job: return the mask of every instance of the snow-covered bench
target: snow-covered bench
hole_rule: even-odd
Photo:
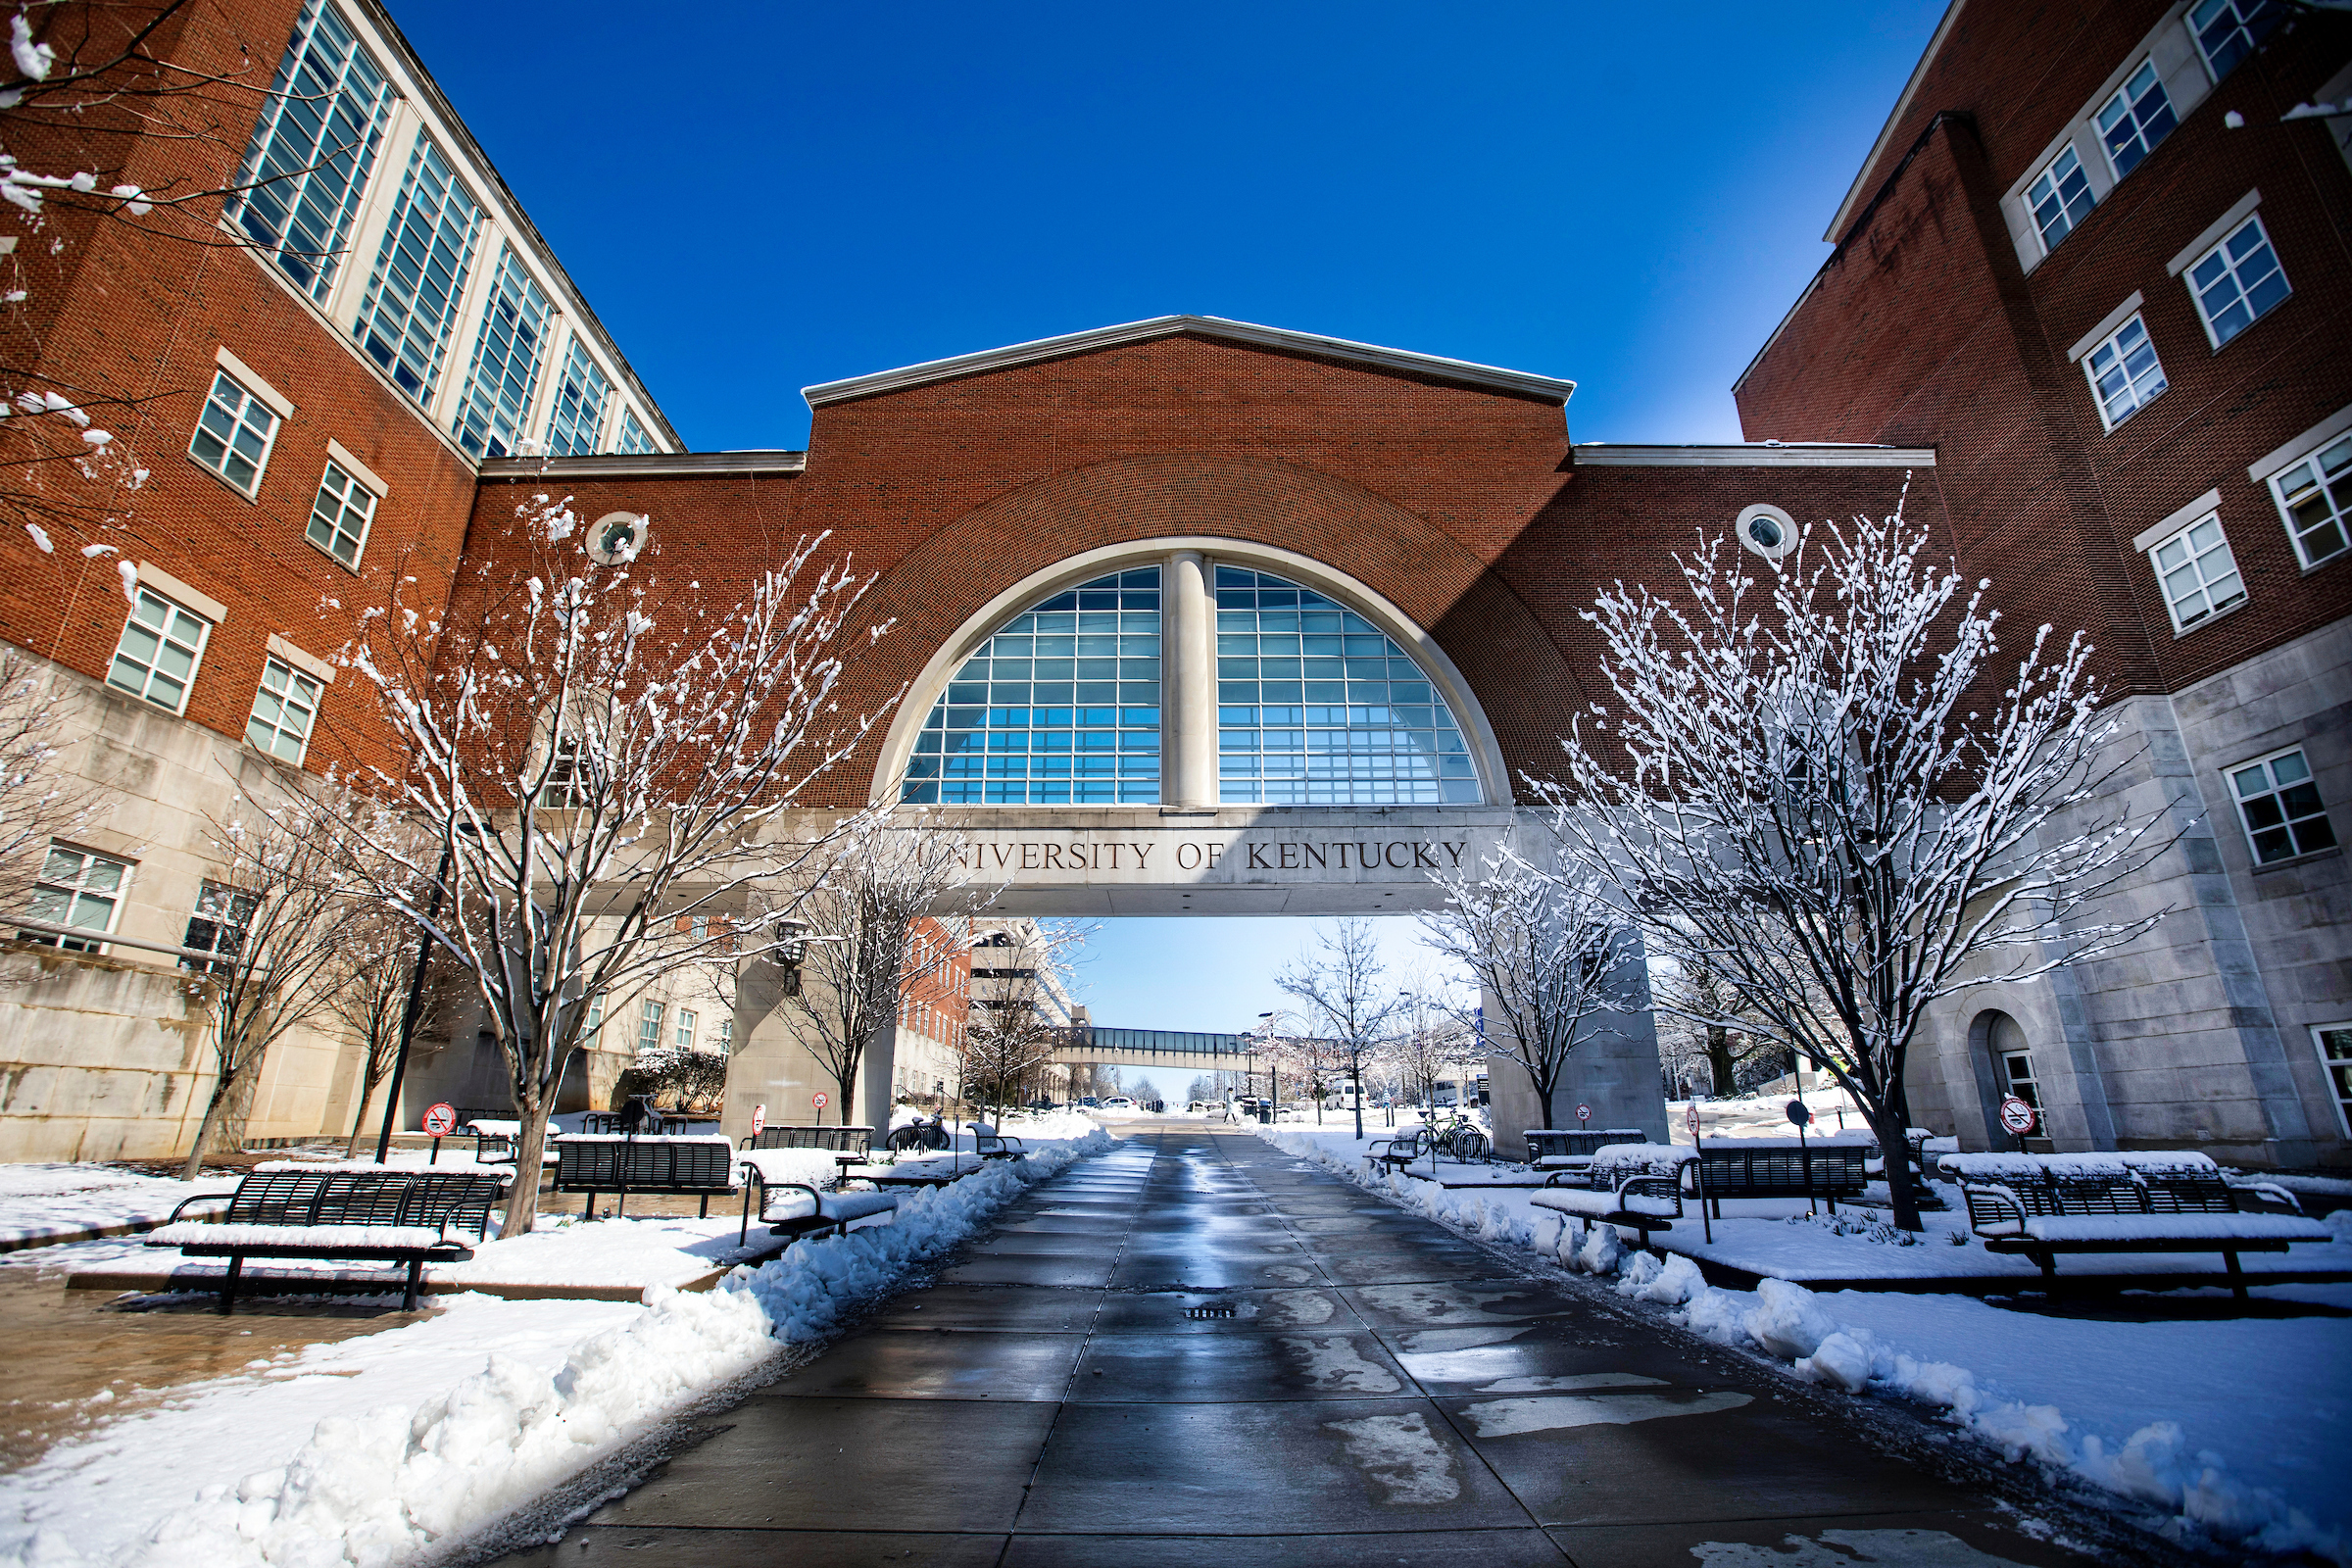
[[[1634,1229],[1640,1233],[1640,1245],[1647,1248],[1651,1231],[1672,1230],[1672,1221],[1684,1214],[1680,1182],[1671,1174],[1632,1174],[1605,1189],[1547,1188],[1535,1192],[1529,1199],[1531,1205],[1553,1210],[1591,1225],[1603,1223]]]
[[[974,1136],[976,1151],[982,1159],[1025,1159],[1025,1149],[1020,1138],[1002,1135],[994,1125],[982,1122],[972,1122],[967,1125]]]
[[[1646,1135],[1640,1129],[1531,1129],[1524,1133],[1531,1168],[1547,1173],[1547,1185],[1557,1185],[1562,1178],[1589,1174],[1593,1157],[1602,1148],[1642,1143]]]
[[[504,1194],[508,1179],[503,1173],[373,1167],[264,1165],[245,1177],[233,1193],[201,1195],[179,1203],[165,1226],[147,1235],[145,1246],[177,1248],[184,1255],[226,1257],[229,1265],[222,1287],[220,1312],[230,1313],[246,1257],[379,1261],[407,1266],[403,1310],[415,1310],[425,1261],[463,1261],[474,1255],[462,1237],[479,1239],[487,1228],[489,1207]],[[189,1207],[226,1198],[228,1208],[214,1222],[180,1220]]]
[[[587,1194],[583,1217],[592,1217],[596,1197],[602,1192],[615,1192],[622,1210],[629,1193],[700,1197],[699,1215],[707,1217],[709,1197],[736,1194],[736,1151],[724,1135],[646,1136],[575,1134],[558,1140],[559,1160],[555,1184],[557,1192]]]
[[[1833,1134],[1804,1138],[1720,1139],[1702,1146],[1695,1175],[1716,1217],[1722,1217],[1721,1201],[1725,1199],[1814,1197],[1826,1199],[1833,1214],[1838,1197],[1860,1198],[1867,1187],[1866,1163],[1879,1150],[1867,1133]]]
[[[848,1193],[824,1192],[808,1183],[759,1180],[760,1217],[772,1235],[786,1236],[793,1241],[826,1232],[843,1233],[856,1220],[895,1211],[900,1200],[896,1193],[876,1191]],[[748,1241],[748,1220],[751,1206],[747,1193],[746,1223],[739,1237],[739,1247]]]
[[[2304,1216],[2294,1195],[2272,1183],[2230,1184],[2208,1156],[2184,1152],[2041,1155],[2016,1153],[1943,1154],[1937,1162],[1943,1174],[1960,1182],[1974,1232],[1990,1251],[2032,1257],[2047,1282],[2055,1280],[2058,1253],[2221,1252],[2233,1293],[2241,1300],[2248,1293],[2238,1254],[2253,1251],[2283,1251],[2295,1242],[2326,1243],[2334,1239],[2327,1227]]]

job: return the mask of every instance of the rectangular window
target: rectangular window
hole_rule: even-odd
[[[445,347],[479,236],[482,213],[428,136],[419,134],[392,212],[354,330],[355,338],[406,393],[422,403],[429,399],[437,382]]]
[[[207,880],[202,885],[199,901],[186,928],[182,947],[216,955],[222,959],[234,959],[241,952],[260,899],[253,893],[234,890]],[[227,975],[231,966],[226,962],[213,962],[182,956],[181,967],[218,975]]]
[[[461,446],[474,457],[501,457],[513,454],[540,374],[550,311],[549,303],[513,246],[504,247],[453,430]]]
[[[219,371],[200,414],[188,449],[191,458],[220,475],[241,492],[254,495],[266,466],[279,421],[275,412],[223,371]]]
[[[555,741],[555,755],[540,792],[539,805],[548,809],[568,809],[581,808],[587,803],[589,782],[580,765],[580,743],[576,737],[563,735]]]
[[[620,426],[614,444],[614,452],[621,454],[636,455],[649,454],[655,451],[654,444],[632,411],[624,408],[620,417]]]
[[[2045,252],[2053,249],[2092,209],[2094,199],[2079,158],[2072,144],[2064,148],[2029,188],[2027,200]]]
[[[181,713],[211,628],[208,622],[143,587],[137,590],[137,603],[127,620],[108,674],[108,684],[176,713]]]
[[[611,387],[602,370],[588,354],[584,342],[576,335],[572,336],[549,423],[546,448],[553,455],[594,455]]]
[[[2154,546],[2150,553],[2176,631],[2183,631],[2210,615],[2243,601],[2247,596],[2218,515],[2210,515]]]
[[[2338,1110],[2339,1128],[2348,1136],[2352,1136],[2352,1022],[2316,1026],[2311,1032]]]
[[[2142,65],[2093,117],[2110,163],[2118,178],[2131,172],[2178,123],[2162,79],[2150,60]]]
[[[26,910],[30,917],[91,933],[87,938],[64,937],[44,932],[20,931],[19,940],[78,952],[104,953],[101,937],[113,930],[130,868],[126,861],[53,842],[49,847]]]
[[[378,499],[374,492],[332,461],[328,461],[306,531],[309,541],[355,570],[366,544]]]
[[[642,1053],[659,1049],[662,1042],[662,1027],[664,1011],[664,1004],[659,1002],[647,1001],[642,1005],[638,1050]]]
[[[2337,841],[2302,749],[2295,748],[2230,770],[2230,783],[2258,866],[2332,848]]]
[[[583,1048],[591,1051],[601,1049],[601,1038],[605,1009],[605,997],[601,994],[591,1000],[583,1035]]]
[[[2085,356],[2082,362],[2106,429],[2112,430],[2168,387],[2165,375],[2140,317],[2135,315]]]
[[[676,1012],[675,1033],[675,1043],[680,1050],[694,1049],[698,1017],[696,1010],[680,1007]]]
[[[2285,7],[2277,0],[2202,0],[2188,12],[2189,26],[2214,79],[2219,82],[2264,39],[2284,14]]]
[[[719,1018],[716,1027],[717,1031],[715,1043],[715,1048],[718,1054],[727,1054],[731,1053],[732,1039],[732,1014]]]
[[[395,94],[386,77],[331,5],[309,0],[279,70],[238,177],[243,193],[230,199],[227,215],[301,289],[323,302],[337,273],[343,244],[367,184]]]
[[[252,745],[281,760],[298,764],[302,761],[322,690],[319,682],[273,658],[267,660],[248,723],[247,738]]]
[[[2352,542],[2352,436],[2345,436],[2270,479],[2302,564],[2308,568],[2342,554]]]
[[[2224,346],[2292,292],[2258,215],[2254,215],[2185,271],[2214,348]]]

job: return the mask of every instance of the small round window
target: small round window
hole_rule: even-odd
[[[648,540],[650,517],[625,512],[611,513],[597,519],[590,530],[587,548],[593,558],[606,564],[620,564],[633,561],[643,550]]]
[[[1756,504],[1746,508],[1739,514],[1735,527],[1740,545],[1745,549],[1768,560],[1777,561],[1794,549],[1798,541],[1798,529],[1789,514],[1780,508],[1766,504]]]

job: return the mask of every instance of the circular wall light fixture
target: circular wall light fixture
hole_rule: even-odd
[[[1744,549],[1769,561],[1778,561],[1794,549],[1799,537],[1797,525],[1786,511],[1768,504],[1754,504],[1740,512],[1734,529],[1740,542]]]
[[[644,549],[650,534],[650,517],[618,510],[597,519],[590,529],[587,548],[592,558],[606,564],[622,564],[633,561]]]

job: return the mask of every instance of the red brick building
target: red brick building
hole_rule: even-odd
[[[647,563],[725,606],[804,536],[875,577],[862,613],[892,630],[852,663],[841,710],[887,715],[811,806],[909,799],[960,809],[1005,913],[1259,913],[1408,910],[1429,899],[1428,872],[1510,836],[1571,715],[1595,696],[1593,632],[1578,615],[1608,583],[1666,579],[1669,553],[1708,534],[1888,512],[1904,497],[1941,548],[2002,579],[2011,616],[2090,625],[2153,748],[2144,790],[2188,814],[2212,768],[2302,752],[2336,808],[2352,794],[2340,735],[2313,695],[2339,669],[2345,567],[2260,533],[2261,462],[2306,462],[2340,430],[2343,169],[2325,122],[2278,124],[2289,100],[2327,87],[2328,23],[2271,28],[2192,92],[2179,12],[2100,13],[2097,25],[1953,12],[1838,221],[1838,252],[1739,389],[1751,443],[1679,448],[1573,445],[1563,379],[1208,318],[1167,317],[812,387],[808,450],[688,455],[380,8],[369,0],[240,0],[172,14],[156,52],[216,65],[200,138],[129,138],[108,150],[6,127],[25,168],[98,163],[98,187],[252,189],[132,218],[123,207],[17,223],[27,303],[6,368],[118,423],[146,479],[1,537],[0,638],[52,663],[84,705],[92,734],[75,761],[117,804],[59,854],[39,897],[79,949],[18,955],[40,978],[14,993],[0,1150],[88,1156],[174,1146],[205,1090],[203,1023],[172,977],[207,869],[205,817],[244,779],[370,757],[368,704],[331,658],[405,577],[408,602],[449,607],[538,493],[647,520]],[[2062,994],[1957,1012],[1923,1060],[1914,1107],[1974,1144],[2016,1040],[2066,1147],[2191,1140],[2250,1161],[2307,1163],[2345,1148],[2314,1045],[2329,972],[2343,996],[2340,858],[2252,873],[2246,835],[2212,814],[2152,897],[2194,906],[2151,947]],[[2159,61],[2177,115],[2131,172],[2056,196],[2075,231],[2030,268],[2018,199],[2137,46]],[[336,1131],[355,1093],[351,1057],[325,1031],[273,1056],[253,1136]],[[1610,1124],[1665,1129],[1645,1018],[1587,1057],[1572,1093]],[[2207,606],[2178,639],[2142,554],[2203,524],[2198,493],[2217,488],[2242,602],[2202,541],[2192,554]],[[2201,358],[2184,345],[2229,305],[2175,278],[2256,220],[2289,290],[2230,254],[2247,319]],[[767,1013],[725,1020],[749,1103],[791,1103],[807,1065]],[[2211,742],[2213,696],[2251,670],[2304,672],[2270,729]],[[410,1080],[415,1097],[482,1103],[497,1076],[461,1024]],[[625,1058],[625,1018],[674,1032],[678,998],[612,999],[603,1056]],[[2080,80],[2039,74],[2031,111],[2005,99],[2001,62],[2056,53]],[[2118,313],[2132,293],[2170,381],[2157,392]],[[1538,1119],[1531,1093],[1495,1073],[1498,1123]],[[2061,356],[2125,365],[2102,405]],[[275,96],[231,61],[282,62]],[[881,1060],[861,1097],[911,1085]]]

